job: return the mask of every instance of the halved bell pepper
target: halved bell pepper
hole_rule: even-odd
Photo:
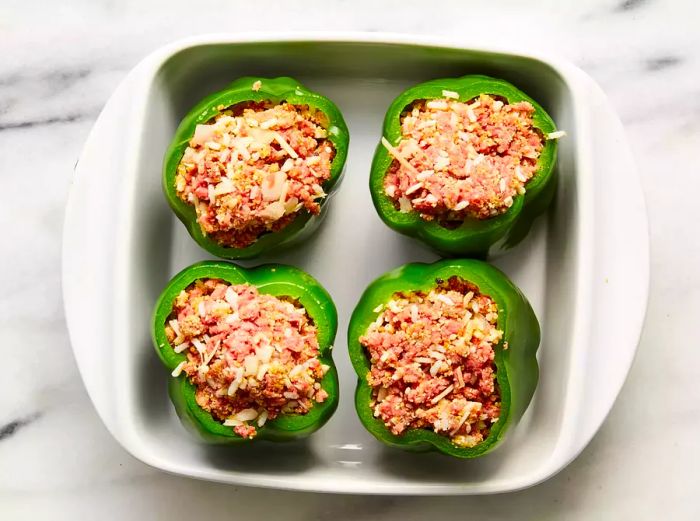
[[[285,77],[271,78],[243,77],[236,80],[223,90],[208,96],[195,106],[182,120],[165,155],[162,179],[164,193],[169,204],[195,241],[203,248],[215,256],[231,259],[251,258],[300,241],[315,231],[325,215],[329,198],[339,184],[347,155],[349,140],[349,132],[340,110],[331,100],[306,88],[293,78]],[[178,167],[197,125],[208,123],[223,111],[234,105],[253,101],[270,101],[274,103],[287,102],[291,104],[308,106],[326,115],[328,138],[336,150],[331,165],[331,176],[322,186],[327,196],[321,203],[321,214],[313,215],[303,209],[293,221],[278,232],[262,234],[250,247],[236,248],[223,246],[202,232],[193,206],[181,200],[176,193],[175,181]]]
[[[331,297],[318,281],[305,272],[288,265],[269,264],[247,269],[224,261],[204,261],[189,266],[173,277],[164,290],[157,302],[152,321],[152,338],[157,354],[164,365],[172,372],[187,356],[176,353],[166,337],[165,326],[172,311],[174,301],[178,294],[199,279],[216,278],[232,284],[252,284],[262,293],[293,299],[304,307],[317,328],[320,353],[318,359],[330,367],[320,383],[329,396],[324,402],[315,404],[307,414],[283,414],[258,429],[258,434],[253,440],[285,441],[304,437],[317,430],[332,416],[338,405],[338,378],[331,351],[337,328],[337,312]],[[225,426],[197,404],[195,397],[195,387],[184,373],[169,379],[169,394],[182,424],[209,443],[226,444],[247,443],[251,441],[234,433],[231,427]]]
[[[513,247],[528,233],[534,218],[544,212],[553,198],[556,185],[555,169],[557,140],[545,140],[545,142],[537,163],[537,170],[534,176],[526,185],[526,193],[515,197],[512,205],[505,213],[486,219],[468,218],[457,228],[446,228],[435,220],[429,221],[424,219],[416,212],[401,213],[384,191],[384,178],[394,159],[381,143],[377,147],[371,168],[370,189],[374,205],[381,219],[391,228],[401,233],[421,240],[439,252],[450,255],[486,256],[492,246],[500,240],[505,248]],[[401,141],[401,115],[415,101],[444,98],[443,91],[458,92],[460,101],[466,102],[482,94],[486,94],[503,98],[509,103],[524,101],[531,103],[535,109],[533,116],[534,127],[545,136],[556,131],[554,122],[541,106],[524,93],[506,81],[480,75],[471,75],[458,78],[436,79],[412,87],[400,94],[390,105],[384,120],[383,135],[392,146]]]
[[[434,450],[457,458],[474,458],[488,453],[502,442],[509,428],[517,422],[529,405],[537,384],[539,371],[536,355],[540,340],[539,322],[525,296],[501,271],[486,262],[470,259],[446,259],[432,264],[412,263],[401,266],[383,275],[370,284],[363,294],[351,317],[348,333],[348,347],[351,360],[358,377],[355,399],[355,404],[360,420],[370,433],[387,445],[414,451]],[[482,294],[489,296],[495,301],[499,309],[497,326],[503,333],[502,339],[495,347],[496,380],[501,402],[499,419],[491,428],[488,437],[473,447],[468,448],[455,445],[446,437],[427,429],[410,429],[399,435],[392,434],[382,420],[374,417],[371,403],[373,395],[367,380],[370,364],[366,351],[359,340],[378,315],[377,308],[387,303],[395,294],[419,291],[428,292],[454,275],[477,286]]]

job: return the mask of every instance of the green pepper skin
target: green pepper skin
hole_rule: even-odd
[[[288,77],[270,78],[244,77],[236,80],[223,90],[210,95],[197,104],[182,120],[165,155],[162,179],[164,193],[170,206],[188,230],[193,239],[204,249],[215,256],[230,259],[244,259],[258,256],[303,240],[314,232],[325,215],[329,197],[339,185],[347,155],[349,140],[348,128],[338,107],[330,100],[307,89],[294,79]],[[315,216],[304,210],[289,225],[277,232],[264,234],[256,242],[245,248],[224,247],[203,233],[197,221],[195,209],[178,197],[175,188],[177,169],[197,125],[205,124],[222,112],[233,105],[250,101],[270,101],[274,103],[286,101],[292,104],[307,105],[324,113],[328,120],[328,138],[335,146],[335,155],[331,164],[331,177],[322,186],[327,195],[321,202],[321,213]],[[252,91],[252,85],[259,80],[261,84],[259,91]]]
[[[252,284],[262,293],[282,297],[290,297],[302,304],[317,327],[320,351],[319,360],[331,367],[321,381],[321,386],[329,395],[323,403],[317,403],[306,415],[285,414],[265,423],[253,440],[245,439],[235,434],[232,429],[219,422],[197,404],[195,398],[195,387],[183,372],[178,378],[170,377],[169,394],[183,425],[209,443],[234,445],[259,440],[286,441],[305,437],[318,429],[332,416],[338,405],[338,377],[331,351],[337,328],[337,311],[329,294],[313,277],[298,269],[287,265],[269,264],[247,269],[222,261],[203,261],[190,266],[179,273],[167,284],[156,305],[152,322],[152,337],[155,349],[162,363],[171,371],[182,361],[186,360],[185,353],[176,354],[165,334],[165,324],[172,310],[174,300],[180,292],[198,279],[209,278],[218,278],[233,284]]]
[[[526,194],[515,196],[513,205],[503,214],[484,220],[468,218],[456,229],[447,229],[436,222],[423,220],[417,212],[401,213],[394,207],[394,203],[384,192],[384,178],[393,161],[392,157],[381,143],[377,147],[372,164],[370,178],[370,189],[374,205],[379,215],[386,225],[400,233],[420,239],[435,250],[448,256],[473,256],[486,257],[492,245],[502,240],[505,247],[512,247],[526,235],[535,217],[544,212],[553,198],[556,181],[554,170],[556,159],[556,140],[546,140],[538,161],[536,173],[526,186]],[[394,146],[401,140],[401,115],[408,106],[418,100],[442,98],[442,90],[457,92],[461,101],[467,101],[483,94],[488,94],[503,97],[510,103],[528,101],[534,106],[533,125],[545,135],[556,130],[554,122],[539,104],[508,82],[480,75],[472,75],[459,78],[437,79],[420,84],[406,90],[393,101],[385,115],[383,135]]]
[[[526,410],[536,388],[539,373],[536,355],[540,340],[540,328],[536,317],[525,296],[501,271],[486,262],[470,259],[446,259],[432,264],[412,263],[401,266],[381,276],[366,289],[352,315],[348,331],[348,348],[352,364],[358,376],[355,403],[359,418],[368,431],[384,444],[406,450],[420,451],[433,450],[459,458],[474,458],[490,453],[503,439],[510,426],[514,425]],[[448,280],[451,276],[458,276],[478,286],[481,293],[489,296],[497,303],[499,311],[497,326],[503,333],[503,339],[495,348],[496,379],[501,395],[501,411],[499,419],[492,427],[488,437],[476,446],[469,448],[457,447],[445,437],[426,429],[407,430],[401,436],[393,435],[380,419],[374,417],[371,405],[371,389],[365,377],[370,370],[370,362],[359,339],[379,314],[373,310],[390,300],[395,292],[428,291],[436,286],[436,279]]]

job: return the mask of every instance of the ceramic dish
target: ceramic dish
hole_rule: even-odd
[[[649,269],[647,223],[642,193],[621,125],[598,86],[577,68],[557,58],[494,46],[468,47],[401,36],[368,34],[317,34],[311,38],[297,35],[214,35],[177,42],[148,55],[121,83],[97,120],[78,163],[66,215],[63,250],[63,283],[66,314],[75,356],[88,391],[102,420],[117,440],[136,457],[153,466],[174,473],[228,483],[328,492],[414,494],[476,494],[516,490],[543,481],[564,467],[586,446],[611,408],[633,360],[646,306]],[[344,339],[350,314],[367,283],[388,270],[409,261],[431,261],[438,257],[415,241],[390,231],[374,212],[368,189],[369,167],[387,105],[406,87],[433,78],[468,74],[480,72],[509,80],[540,102],[568,136],[560,141],[558,169],[561,184],[550,214],[538,220],[530,236],[515,249],[494,260],[529,297],[544,329],[539,354],[541,380],[527,413],[498,451],[478,460],[461,462],[435,453],[412,454],[382,446],[361,425],[352,406],[355,381]],[[160,178],[162,156],[181,117],[201,98],[242,75],[292,76],[338,103],[350,127],[351,141],[346,176],[318,233],[298,249],[243,264],[273,261],[294,264],[315,276],[333,295],[341,320],[334,354],[341,380],[340,408],[326,426],[305,441],[279,445],[262,443],[238,449],[204,446],[189,436],[176,418],[166,392],[166,372],[162,371],[149,339],[149,322],[155,301],[171,275],[190,263],[207,257],[170,210],[161,191]]]

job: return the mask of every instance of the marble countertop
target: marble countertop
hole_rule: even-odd
[[[198,2],[198,14],[189,12],[195,3],[179,0],[151,2],[103,0],[11,1],[0,4],[0,170],[7,185],[0,220],[4,231],[0,305],[0,350],[4,363],[0,385],[0,519],[66,519],[99,514],[100,518],[182,519],[216,515],[259,518],[264,504],[266,518],[308,519],[422,519],[426,517],[498,519],[700,519],[700,452],[697,441],[700,434],[700,351],[686,330],[700,314],[700,235],[696,230],[695,196],[700,190],[696,153],[700,148],[700,34],[697,30],[700,9],[694,1],[603,0],[575,3],[546,0],[526,9],[518,2],[443,2],[450,14],[435,2],[314,1],[302,3],[269,0],[263,5],[277,14],[271,21],[260,20],[260,3],[217,1]],[[83,387],[72,355],[62,311],[60,280],[61,223],[73,165],[94,120],[115,86],[143,55],[174,38],[216,30],[351,30],[409,32],[458,38],[465,31],[480,31],[478,20],[496,20],[505,37],[526,40],[529,45],[554,48],[592,75],[603,87],[622,117],[638,163],[649,210],[652,273],[648,314],[637,358],[613,411],[591,444],[568,468],[542,485],[515,493],[488,497],[408,498],[318,495],[218,485],[164,474],[132,458],[111,437],[98,418]],[[241,20],[259,20],[256,25],[242,24]]]

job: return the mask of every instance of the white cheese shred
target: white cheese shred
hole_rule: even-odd
[[[280,145],[285,152],[291,157],[295,159],[299,157],[295,150],[294,150],[279,132],[274,132],[274,138]]]
[[[554,140],[559,139],[566,136],[568,134],[564,131],[556,131],[554,132],[548,133],[546,136],[547,140]]]
[[[400,153],[396,148],[392,146],[390,142],[384,137],[382,135],[381,142],[382,144],[393,157],[403,166],[407,169],[412,171],[417,175],[419,174],[418,170],[409,163]]]
[[[181,361],[175,368],[172,372],[171,375],[173,377],[179,377],[182,372],[185,365],[186,365],[186,361]]]
[[[431,400],[431,404],[435,404],[445,397],[454,389],[454,385],[451,384],[444,390],[441,393],[436,396]]]

